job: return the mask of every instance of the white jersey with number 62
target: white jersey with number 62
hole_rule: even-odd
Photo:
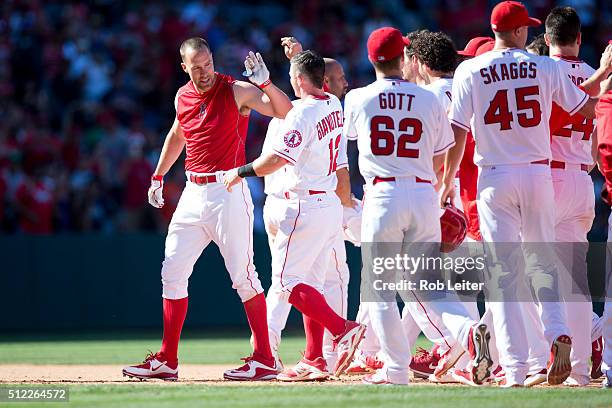
[[[481,166],[500,164],[522,164],[551,158],[551,148],[549,122],[553,101],[571,114],[575,113],[588,101],[588,95],[574,85],[565,73],[561,71],[557,63],[548,57],[536,56],[519,49],[493,50],[460,64],[455,73],[452,92],[453,98],[450,114],[451,122],[467,131],[471,129],[476,142],[475,163]]]
[[[370,181],[375,177],[391,177],[414,176],[436,183],[436,176],[433,170],[433,156],[442,154],[455,144],[454,137],[444,108],[433,93],[407,81],[393,78],[378,79],[368,86],[352,90],[345,96],[345,120],[344,133],[349,140],[357,140],[359,152],[359,169],[364,178]]]

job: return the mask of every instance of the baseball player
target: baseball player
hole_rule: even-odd
[[[597,146],[597,134],[594,121],[577,113],[571,120],[572,123],[552,132],[551,148],[552,152],[551,170],[555,192],[555,237],[557,242],[575,243],[567,245],[557,244],[557,252],[561,265],[565,265],[570,270],[566,278],[560,281],[563,293],[568,298],[565,304],[568,326],[572,340],[572,350],[571,354],[572,372],[565,384],[583,386],[588,385],[590,381],[588,361],[591,353],[591,341],[592,321],[583,317],[592,314],[592,305],[589,294],[586,259],[588,247],[587,233],[590,231],[595,214],[594,185],[588,173],[594,166],[592,146]],[[560,69],[578,86],[595,73],[594,69],[578,58],[581,40],[581,26],[579,17],[572,7],[557,7],[550,12],[545,21],[546,30],[545,39],[551,58],[557,62]],[[555,110],[555,106],[551,115],[555,115]]]
[[[347,314],[349,271],[346,261],[346,253],[344,242],[343,230],[339,230],[332,249],[332,257],[328,264],[323,291],[326,299],[332,309],[345,319]],[[264,208],[264,220],[270,244],[270,248],[274,248],[274,239],[279,228],[279,223],[282,217],[278,216],[285,204],[284,189],[284,176],[286,172],[281,170],[265,177],[265,192],[267,196]],[[272,352],[278,359],[278,349],[280,344],[282,331],[285,327],[291,306],[281,295],[280,291],[273,288],[269,292],[266,300],[268,307],[268,322]],[[340,99],[344,97],[348,86],[342,66],[333,59],[325,58],[325,66],[324,87],[333,95]],[[282,125],[282,120],[274,118],[270,123],[262,151],[267,153],[271,151]],[[336,353],[333,349],[332,339],[329,332],[325,331],[323,343],[323,354],[328,370],[333,370],[336,362]],[[321,380],[327,378],[326,373],[321,374],[317,371],[311,373],[309,365],[305,365],[299,376],[294,377],[282,376],[278,379],[290,381]],[[280,40],[285,50],[286,56],[290,59],[302,51],[301,45],[294,37],[284,37]],[[349,186],[348,162],[343,158],[337,164],[336,176],[346,180],[338,181],[338,186],[342,188]],[[355,208],[343,206],[343,229],[347,229],[349,225],[349,220],[355,216],[359,216],[359,207]],[[345,197],[350,197],[350,193],[338,191],[338,195],[341,199]],[[352,205],[351,201],[342,204]],[[298,99],[293,103],[299,103]]]
[[[457,144],[449,153],[445,167],[442,201],[454,197],[454,176],[462,157],[466,134],[471,128],[476,143],[475,162],[481,169],[478,181],[478,210],[482,236],[485,242],[503,244],[486,246],[491,252],[489,269],[497,283],[487,288],[499,350],[506,376],[505,387],[522,386],[526,377],[528,352],[526,334],[516,296],[517,280],[522,278],[509,266],[510,254],[521,246],[511,242],[538,243],[554,243],[553,188],[549,165],[551,157],[548,120],[553,100],[570,113],[580,112],[592,117],[594,103],[563,74],[552,60],[524,52],[529,27],[541,24],[539,20],[529,17],[526,8],[519,2],[505,1],[494,7],[491,17],[491,25],[495,34],[494,50],[460,64],[455,73],[450,117]],[[551,354],[547,377],[549,384],[560,384],[569,376],[571,369],[569,358],[571,344],[562,307],[556,300],[556,269],[553,256],[540,246],[522,244],[528,263],[527,270],[536,289]]]
[[[162,269],[164,331],[161,349],[158,353],[148,355],[143,364],[123,368],[124,375],[143,379],[154,378],[173,380],[178,379],[178,344],[188,305],[188,280],[196,261],[205,247],[212,241],[218,245],[235,288],[244,305],[254,341],[254,352],[240,368],[224,372],[224,378],[235,380],[261,380],[274,379],[279,371],[270,350],[264,294],[253,263],[252,235],[253,221],[253,206],[247,183],[242,181],[232,192],[226,191],[222,182],[223,172],[245,163],[245,141],[250,111],[254,109],[265,115],[283,118],[292,106],[287,96],[269,81],[269,73],[260,55],[251,52],[244,63],[253,73],[249,83],[215,72],[212,53],[206,39],[190,38],[183,42],[180,48],[183,69],[191,78],[177,93],[175,98],[176,118],[166,138],[149,190],[149,203],[158,209],[163,206],[163,178],[186,147],[185,164],[187,183],[169,226]]]
[[[601,83],[600,99],[596,108],[596,117],[600,135],[598,148],[601,158],[601,169],[605,179],[606,188],[609,198],[612,193],[612,78],[609,78]],[[601,368],[605,376],[602,386],[605,388],[612,388],[612,301],[610,301],[610,283],[612,280],[610,259],[612,259],[612,252],[610,249],[610,243],[612,240],[612,214],[608,221],[608,237],[606,279],[606,284],[605,293],[606,299],[604,313],[602,319],[604,343],[603,362]]]
[[[301,99],[286,117],[269,153],[265,153],[253,162],[224,174],[227,190],[240,183],[243,177],[265,176],[279,170],[287,172],[283,175],[284,199],[278,209],[278,229],[275,236],[272,249],[272,290],[278,291],[281,296],[303,313],[306,336],[306,348],[303,359],[293,368],[283,372],[282,377],[299,378],[306,372],[320,376],[327,375],[327,368],[322,353],[324,330],[328,330],[334,337],[334,345],[338,354],[334,373],[337,377],[347,368],[364,333],[365,326],[345,319],[332,310],[322,294],[328,264],[332,256],[332,248],[342,226],[342,202],[350,202],[350,185],[337,189],[338,178],[336,174],[338,164],[346,163],[345,144],[342,136],[343,116],[342,107],[338,98],[323,91],[325,63],[322,57],[312,51],[303,51],[292,58],[290,71],[291,83],[297,97]],[[348,195],[341,200],[336,193],[338,190]],[[348,177],[340,180],[348,184]]]
[[[368,86],[350,91],[345,100],[345,133],[351,139],[357,138],[360,170],[366,181],[362,229],[362,241],[371,243],[440,242],[439,208],[436,204],[435,171],[442,163],[445,153],[454,143],[444,109],[432,93],[402,79],[402,67],[404,59],[404,48],[409,42],[396,28],[384,27],[371,33],[368,40],[368,56],[374,67],[378,79]],[[407,384],[410,358],[410,344],[401,326],[397,305],[394,301],[369,302],[368,309],[370,320],[381,346],[385,364],[383,369],[364,377],[364,382],[371,384]],[[475,331],[456,314],[448,314],[461,321],[459,333],[453,333],[453,337],[470,350],[476,363],[474,370],[479,372],[488,358],[486,347],[486,327],[479,327]],[[372,254],[365,254],[366,259]]]

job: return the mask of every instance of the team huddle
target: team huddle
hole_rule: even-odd
[[[596,71],[578,58],[581,37],[579,17],[571,7],[554,8],[545,20],[546,35],[526,48],[529,27],[541,25],[520,2],[503,1],[494,8],[490,19],[495,38],[476,37],[460,52],[445,33],[422,30],[403,36],[397,28],[383,27],[371,32],[366,47],[376,78],[370,85],[349,91],[341,63],[303,48],[293,36],[280,39],[290,65],[289,78],[296,98],[293,102],[273,84],[261,54],[250,52],[245,61],[246,82],[215,72],[211,50],[203,38],[189,38],[181,46],[182,69],[191,77],[175,97],[176,118],[166,138],[149,190],[150,205],[163,207],[163,178],[186,147],[186,185],[168,229],[162,273],[164,333],[160,352],[149,354],[142,364],[125,367],[122,374],[133,378],[178,380],[178,345],[188,306],[188,280],[198,257],[212,240],[219,246],[233,285],[242,300],[252,334],[253,352],[240,367],[224,372],[227,381],[323,381],[345,375],[362,375],[366,384],[408,384],[411,376],[439,383],[520,387],[541,384],[583,386],[604,375],[604,386],[612,386],[612,304],[607,302],[603,318],[593,312],[589,296],[580,300],[565,298],[575,285],[588,288],[586,260],[587,236],[594,218],[594,187],[588,172],[598,163],[596,107],[612,89],[612,42],[606,48]],[[393,296],[372,300],[362,292],[356,321],[347,320],[349,271],[346,261],[345,240],[361,246],[364,260],[413,248],[452,251],[465,239],[488,256],[485,312],[481,317],[475,300],[450,296],[440,302],[436,294],[402,290],[403,310]],[[246,177],[265,177],[264,220],[272,257],[272,284],[265,296],[253,262],[253,206]],[[306,341],[303,358],[293,367],[284,368],[278,350],[291,306],[302,312]],[[251,109],[271,118],[261,155],[249,164],[245,158],[246,133]],[[347,145],[356,140],[360,172],[366,182],[362,201],[351,194]],[[432,349],[410,353],[421,331],[433,344]],[[380,277],[392,281],[402,271],[387,270]],[[572,251],[563,251],[565,247],[540,243],[572,243]],[[572,264],[571,280],[562,277],[567,264]]]

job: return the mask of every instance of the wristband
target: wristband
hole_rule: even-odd
[[[257,175],[254,170],[253,165],[253,163],[249,163],[238,168],[237,172],[238,176],[242,178],[249,177],[257,177]]]
[[[258,86],[259,88],[263,90],[263,89],[271,84],[271,80],[269,79],[268,79]]]
[[[163,181],[163,176],[161,175],[152,175],[151,180],[152,180],[161,181],[159,182]]]

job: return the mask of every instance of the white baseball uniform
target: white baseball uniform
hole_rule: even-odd
[[[437,180],[433,168],[433,157],[444,153],[455,144],[445,110],[432,93],[409,82],[394,78],[382,78],[365,87],[351,90],[345,98],[345,133],[349,139],[356,139],[359,151],[359,165],[361,173],[366,181],[362,228],[362,241],[368,243],[391,243],[397,247],[395,253],[400,253],[405,243],[415,243],[440,242],[440,228],[438,198],[432,184]],[[394,383],[404,384],[408,382],[408,366],[410,362],[410,345],[401,323],[396,302],[371,302],[366,307],[374,331],[379,340],[385,363],[384,369],[389,380]],[[444,318],[444,324],[451,330],[451,325]],[[456,340],[457,334],[451,333]],[[463,334],[467,340],[467,331]]]
[[[271,248],[272,258],[272,286],[269,292],[276,292],[282,299],[287,300],[293,287],[301,283],[309,285],[323,293],[329,263],[334,256],[334,247],[342,227],[342,206],[335,192],[337,181],[335,172],[338,165],[346,166],[346,144],[342,135],[343,116],[340,102],[333,94],[322,98],[309,97],[300,101],[287,115],[276,137],[271,139],[270,150],[290,163],[282,169],[282,194],[275,206],[278,217],[278,228]]]
[[[328,264],[323,291],[326,299],[331,308],[342,317],[347,317],[348,285],[350,275],[348,266],[346,262],[346,252],[342,232],[338,230],[338,235],[332,248],[332,257]],[[274,239],[277,231],[283,219],[283,210],[285,203],[284,177],[288,169],[286,165],[284,168],[265,177],[265,192],[267,196],[263,211],[265,227],[268,234],[270,248],[274,247]],[[270,290],[267,297],[268,324],[270,332],[270,341],[273,352],[277,354],[281,339],[282,330],[284,329],[292,306],[282,297],[278,291]],[[279,133],[283,125],[283,120],[275,118],[270,121],[263,147],[262,152],[266,153],[271,151],[276,139],[280,137]],[[323,346],[323,355],[327,363],[328,369],[332,369],[335,365],[336,354],[333,350],[331,336],[326,329]],[[338,164],[336,168],[346,168],[349,164],[342,158],[342,162]],[[292,103],[297,104],[299,99]]]
[[[591,142],[595,127],[594,119],[583,118],[579,123],[567,126],[553,133],[551,146],[553,162],[551,168],[555,193],[555,212],[556,216],[555,235],[557,241],[567,243],[557,245],[557,253],[561,265],[565,265],[569,270],[565,272],[560,287],[567,297],[566,310],[568,327],[572,338],[571,358],[572,362],[572,378],[582,385],[590,382],[588,361],[591,354],[591,337],[592,321],[584,318],[593,312],[588,286],[586,256],[588,249],[587,233],[590,231],[595,214],[594,186],[587,169],[593,164],[591,149]],[[596,71],[583,61],[573,57],[553,56],[559,67],[575,84],[580,85]]]
[[[588,101],[588,96],[576,87],[550,58],[532,55],[521,49],[506,49],[492,51],[461,63],[455,72],[450,117],[453,124],[467,131],[471,129],[476,143],[475,162],[480,168],[478,184],[478,212],[484,241],[504,244],[486,247],[495,253],[489,258],[490,270],[495,272],[499,289],[490,284],[488,293],[502,364],[505,368],[508,384],[522,384],[527,373],[528,350],[525,329],[521,315],[521,307],[516,298],[517,280],[524,279],[509,266],[510,253],[521,247],[507,243],[523,241],[540,245],[523,245],[528,264],[527,271],[541,303],[541,317],[549,345],[560,335],[569,333],[565,323],[564,309],[557,301],[557,274],[553,251],[547,251],[546,243],[554,243],[554,194],[549,164],[551,157],[549,121],[553,100],[572,115]]]

